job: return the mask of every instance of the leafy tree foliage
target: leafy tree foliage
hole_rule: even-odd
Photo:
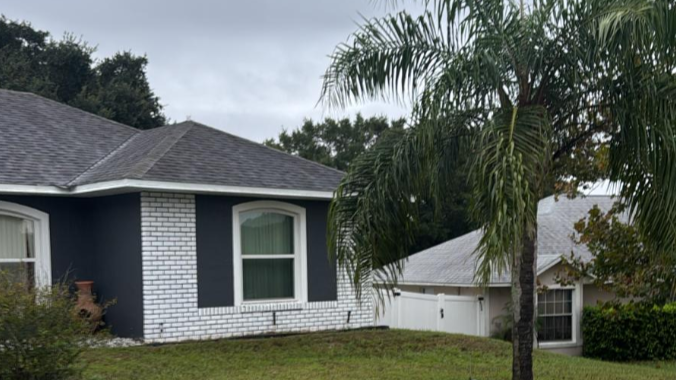
[[[358,114],[353,122],[348,118],[337,120],[328,118],[319,123],[306,119],[301,127],[290,132],[285,130],[280,133],[277,139],[264,140],[265,145],[341,170],[347,170],[352,162],[366,151],[374,147],[380,138],[395,141],[402,138],[406,121],[402,119],[389,121],[384,117],[376,117],[366,118]],[[436,206],[436,200],[430,197],[421,199],[417,202],[420,218],[420,222],[412,233],[414,236],[408,248],[409,253],[415,253],[468,232],[472,226],[469,216],[470,189],[467,183],[467,173],[463,165],[458,165],[454,170],[455,180],[443,198],[439,200],[439,207]]]
[[[128,52],[121,52],[95,63],[93,56],[95,48],[69,34],[59,41],[53,40],[48,32],[37,30],[27,23],[11,21],[2,16],[0,20],[0,88],[35,93],[85,110],[140,129],[148,129],[164,125],[167,121],[158,98],[151,89],[145,73],[148,61],[145,56],[135,56]]]
[[[83,368],[80,355],[100,340],[104,336],[92,334],[99,325],[79,315],[76,307],[77,301],[69,288],[70,282],[60,282],[48,287],[36,288],[32,281],[16,273],[11,273],[0,270],[0,343],[0,378],[4,380],[51,380],[80,379]]]
[[[390,122],[384,117],[372,117],[367,119],[358,114],[353,122],[348,118],[337,120],[328,118],[321,122],[315,123],[310,119],[306,119],[301,127],[289,133],[286,129],[280,133],[277,140],[271,139],[264,141],[265,145],[344,171],[355,158],[373,145],[384,131],[392,129],[403,130],[406,122],[404,118]]]
[[[596,206],[588,212],[588,216],[575,224],[576,235],[572,237],[576,244],[587,246],[593,256],[593,261],[585,263],[572,254],[567,260],[566,270],[559,275],[558,282],[565,283],[585,277],[592,278],[595,285],[615,294],[619,297],[635,299],[642,303],[662,305],[676,301],[676,254],[651,252],[649,246],[636,227],[626,222],[626,209],[618,202],[612,209],[605,213]]]

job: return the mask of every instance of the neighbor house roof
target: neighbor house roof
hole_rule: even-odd
[[[0,188],[15,189],[19,192],[46,187],[54,187],[56,193],[77,193],[86,190],[96,191],[107,187],[100,184],[115,184],[120,187],[160,189],[167,187],[188,191],[192,188],[208,192],[224,192],[251,194],[265,194],[268,189],[282,194],[330,197],[344,174],[340,171],[297,157],[192,121],[141,131],[30,93],[0,90]]]
[[[570,199],[561,196],[557,201],[553,195],[540,201],[538,211],[538,250],[537,271],[539,275],[561,261],[562,254],[568,257],[571,253],[585,261],[591,260],[591,254],[585,245],[576,245],[571,238],[574,232],[574,224],[587,215],[588,211],[596,205],[602,210],[608,211],[616,200],[609,196],[589,196]],[[406,284],[416,284],[468,286],[473,285],[477,258],[475,252],[482,234],[481,230],[476,230],[469,233],[410,256],[405,264],[400,282]],[[490,285],[508,285],[510,281],[510,273],[494,274]]]

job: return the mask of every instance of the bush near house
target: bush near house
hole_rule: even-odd
[[[78,357],[93,343],[92,337],[93,325],[79,315],[75,308],[76,302],[66,283],[58,284],[50,288],[35,289],[31,281],[17,280],[17,276],[0,271],[0,380],[67,380],[80,378],[83,369]]]
[[[672,359],[676,358],[676,302],[662,306],[648,306],[637,304],[615,305],[607,307],[599,306],[584,308],[582,323],[582,331],[584,343],[583,356],[614,361],[631,361]]]

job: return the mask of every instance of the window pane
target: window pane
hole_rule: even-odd
[[[6,215],[0,215],[0,259],[5,259],[9,258],[16,259],[35,258],[34,245],[34,226],[32,221]]]
[[[279,298],[294,298],[294,259],[243,259],[243,297],[245,301],[250,300],[274,299]]]
[[[538,332],[538,340],[542,342],[551,341],[570,341],[572,338],[572,316],[558,316],[556,317],[545,317],[540,319],[540,328]]]
[[[3,276],[9,276],[10,280],[15,282],[24,283],[30,287],[34,287],[35,283],[35,267],[34,263],[30,262],[24,262],[20,263],[0,263],[0,270]]]
[[[547,303],[546,304],[546,314],[550,315],[555,313],[554,306],[555,304],[551,302]]]
[[[294,254],[294,218],[290,216],[278,213],[259,211],[244,212],[240,215],[241,235],[241,247],[243,255],[270,254]]]

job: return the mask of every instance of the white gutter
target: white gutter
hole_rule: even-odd
[[[265,196],[283,198],[319,199],[328,200],[333,199],[333,192],[305,190],[281,189],[216,185],[170,182],[123,179],[77,186],[69,189],[53,186],[0,184],[0,194],[47,195],[76,195],[89,196],[115,194],[136,191],[158,191],[192,193],[240,195],[249,196]]]

